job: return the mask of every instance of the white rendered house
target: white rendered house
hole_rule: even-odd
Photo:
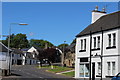
[[[95,80],[92,78],[100,78],[102,74],[102,78],[104,78],[114,76],[119,72],[120,72],[120,11],[114,12],[115,13],[106,14],[106,12],[102,11],[98,11],[98,8],[95,9],[97,10],[93,10],[92,13],[92,24],[91,24],[76,36],[76,49],[75,66],[75,78],[89,78],[89,77],[91,73],[91,76],[92,80]],[[90,69],[91,66],[91,71]]]
[[[3,76],[11,74],[10,73],[11,65],[11,61],[9,60],[11,60],[10,56],[11,52],[10,54],[11,50],[6,47],[1,41],[0,43],[0,76]],[[8,52],[9,49],[9,54]]]

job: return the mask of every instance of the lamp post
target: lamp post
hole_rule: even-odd
[[[64,60],[65,48],[65,42],[66,42],[65,40],[63,44],[63,48],[62,59],[62,67],[64,67]]]
[[[11,74],[10,69],[11,71],[11,61],[12,57],[11,59],[12,55],[10,53],[10,41],[11,31],[12,25],[29,25],[26,23],[10,23],[9,31],[8,42],[8,52],[9,60],[8,64],[9,68],[9,74]]]

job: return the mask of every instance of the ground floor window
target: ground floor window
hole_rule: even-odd
[[[101,62],[98,62],[98,75],[101,75]]]
[[[115,75],[115,62],[112,62],[112,75]]]
[[[80,64],[80,77],[89,77],[89,64],[85,64],[87,63],[83,64]]]
[[[115,66],[115,62],[107,62],[108,70],[108,76],[112,76],[110,75],[114,76],[115,74],[115,70],[116,70]]]
[[[110,62],[107,62],[108,70],[108,75],[110,75],[110,69],[111,71]]]

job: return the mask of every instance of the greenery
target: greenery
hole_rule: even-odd
[[[33,39],[31,39],[30,42],[30,46],[34,46],[42,48],[55,46],[52,44],[52,43],[46,40]]]
[[[64,67],[58,66],[56,68],[48,70],[48,71],[56,73],[66,71],[72,70],[73,68]]]
[[[62,73],[62,74],[67,76],[74,77],[75,73],[75,71],[70,71],[72,72]]]
[[[60,48],[67,47],[69,45],[67,44],[61,44],[57,46]]]
[[[29,45],[26,34],[25,34],[20,33],[16,35],[12,34],[10,37],[10,47],[13,48],[21,48],[19,49],[24,48],[28,48],[29,46]],[[6,40],[2,40],[3,44],[6,44],[4,45],[8,46],[8,41],[9,37],[7,37]]]

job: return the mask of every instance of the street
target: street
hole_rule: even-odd
[[[23,66],[22,65],[18,66],[12,66],[12,72],[11,70],[12,75],[11,76],[3,77],[4,79],[2,80],[6,79],[10,78],[8,79],[13,78],[21,79],[25,78],[30,79],[30,78],[34,79],[32,78],[37,79],[53,79],[57,78],[58,79],[56,80],[61,79],[59,80],[69,78],[70,80],[74,78],[72,78],[67,76],[60,75],[53,73],[52,73],[45,71],[48,69],[44,68],[39,69],[35,66],[37,65],[27,65]]]

